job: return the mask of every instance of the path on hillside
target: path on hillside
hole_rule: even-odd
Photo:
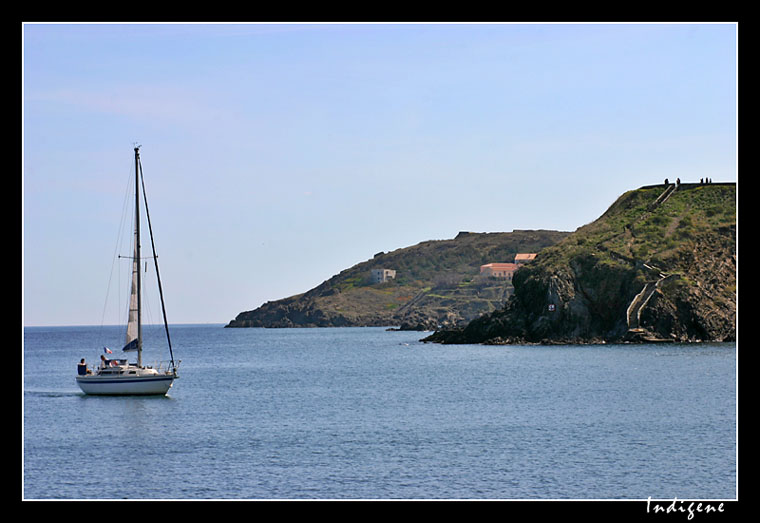
[[[640,293],[636,295],[627,310],[627,325],[629,330],[636,331],[641,329],[640,322],[641,312],[647,305],[651,297],[660,285],[666,280],[675,276],[674,274],[664,274],[658,268],[644,263],[643,266],[656,274],[658,278],[654,281],[646,282]]]
[[[626,314],[626,319],[629,336],[640,336],[645,334],[644,330],[641,326],[641,313],[661,284],[667,279],[673,276],[665,274],[658,268],[646,263],[642,263],[643,267],[650,271],[655,277],[654,280],[646,282],[643,288],[634,298],[627,309]],[[668,184],[664,192],[648,207],[646,211],[626,228],[631,229],[634,224],[641,221],[647,217],[656,209],[665,203],[678,188],[679,184]]]

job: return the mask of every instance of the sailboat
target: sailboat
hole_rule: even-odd
[[[139,146],[135,146],[135,211],[134,250],[132,258],[132,278],[126,336],[123,352],[135,352],[137,361],[133,363],[125,359],[108,359],[102,354],[99,366],[89,368],[82,360],[78,366],[76,381],[84,394],[101,395],[165,395],[179,376],[177,372],[179,363],[174,360],[158,268],[158,264],[148,210],[139,151]],[[142,296],[140,266],[141,253],[140,242],[140,192],[141,184],[151,242],[164,324],[169,351],[170,361],[152,366],[144,366],[142,360],[143,345],[142,326]],[[107,353],[113,352],[106,348]]]

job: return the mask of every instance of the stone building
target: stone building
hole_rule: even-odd
[[[396,275],[396,271],[389,269],[373,269],[371,272],[371,279],[372,283],[382,283],[390,280],[391,279],[395,279]]]

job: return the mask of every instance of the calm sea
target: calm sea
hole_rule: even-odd
[[[423,333],[387,331],[381,328],[290,329],[225,329],[220,325],[174,326],[172,340],[181,375],[166,397],[96,397],[83,395],[75,382],[76,364],[83,356],[89,363],[99,359],[103,346],[120,346],[122,330],[109,327],[24,328],[23,357],[23,499],[648,499],[736,499],[737,490],[736,344],[549,346],[445,346],[419,343]],[[165,345],[154,352],[147,348],[143,360],[168,359]]]

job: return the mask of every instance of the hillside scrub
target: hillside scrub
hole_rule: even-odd
[[[375,254],[373,258],[342,271],[313,289],[299,295],[266,303],[254,310],[241,313],[226,326],[231,327],[316,327],[339,326],[398,326],[416,329],[434,329],[442,325],[463,325],[482,314],[491,312],[503,306],[512,290],[511,282],[503,279],[485,278],[480,275],[480,265],[493,262],[511,262],[518,252],[537,252],[567,237],[568,232],[538,230],[503,233],[460,233],[455,239],[426,241],[413,246]],[[370,276],[372,269],[394,269],[397,277],[384,283],[373,283]]]
[[[733,184],[699,185],[683,185],[663,199],[665,186],[652,186],[625,193],[596,221],[580,228],[562,241],[540,252],[533,264],[518,271],[513,279],[514,291],[505,307],[475,320],[464,328],[439,331],[425,340],[446,343],[585,343],[664,340],[673,341],[735,340],[736,290],[736,188]],[[632,326],[628,314],[635,303],[636,324]]]

